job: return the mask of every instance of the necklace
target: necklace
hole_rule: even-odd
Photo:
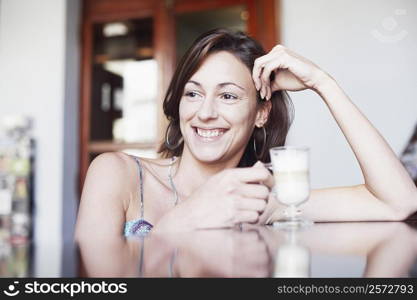
[[[174,205],[178,205],[177,204],[179,200],[178,193],[173,181],[172,174],[172,166],[176,161],[178,157],[174,156],[173,156],[171,160],[171,162],[169,168],[168,177],[171,187],[171,188],[174,193]]]

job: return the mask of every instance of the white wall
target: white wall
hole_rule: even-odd
[[[67,20],[67,0],[2,0],[0,11],[0,116],[19,113],[34,117],[35,128],[34,132],[37,144],[35,178],[35,234],[36,276],[57,276],[61,273],[63,232],[63,208],[72,209],[67,201],[76,201],[68,197],[75,196],[76,178],[73,169],[64,169],[68,164],[77,166],[76,155],[76,144],[65,150],[66,141],[76,141],[75,117],[77,110],[73,108],[78,104],[76,79],[77,67],[68,71],[65,60],[69,57],[71,63],[78,65],[77,56],[69,54],[67,40],[73,44],[77,42],[75,38],[69,39],[67,35],[67,26],[78,27],[76,20]],[[71,32],[78,35],[78,30],[73,29]],[[64,207],[64,191],[66,191],[65,202]],[[75,215],[68,210],[66,214]],[[70,86],[76,87],[72,92]],[[64,166],[64,155],[67,161]]]
[[[397,154],[401,154],[417,120],[417,0],[371,0],[361,1],[339,0],[282,0],[282,44],[315,62],[335,78],[355,103],[387,140]],[[363,183],[361,172],[353,154],[327,108],[318,96],[311,91],[291,93],[295,107],[296,117],[288,139],[288,144],[306,144],[312,146],[312,184],[314,188],[332,186],[349,185]],[[384,42],[384,38],[394,37],[392,42]],[[373,31],[383,37],[374,36]]]

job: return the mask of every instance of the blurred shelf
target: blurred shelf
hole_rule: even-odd
[[[143,60],[150,59],[154,58],[154,49],[150,47],[139,47],[141,48],[137,48],[135,52],[130,54],[131,55],[116,57],[112,56],[108,54],[102,53],[104,54],[95,54],[94,57],[94,63],[97,64],[103,64],[109,61],[116,60],[123,60],[128,59]]]
[[[155,149],[157,145],[157,143],[156,142],[134,143],[129,143],[117,142],[109,140],[110,141],[98,141],[90,142],[88,146],[88,149],[90,153],[98,153],[109,152],[120,151],[128,149]]]

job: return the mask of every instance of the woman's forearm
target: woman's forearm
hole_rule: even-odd
[[[343,133],[352,149],[359,163],[367,189],[377,198],[395,209],[406,211],[416,209],[417,205],[417,190],[409,175],[390,147],[384,139],[368,120],[351,101],[334,80],[329,78],[317,87],[317,91],[323,99]]]

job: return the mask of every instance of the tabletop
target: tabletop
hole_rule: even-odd
[[[263,226],[245,225],[239,228],[216,230],[202,230],[179,233],[165,233],[151,234],[146,237],[118,238],[109,238],[104,235],[94,237],[79,244],[79,250],[81,267],[79,275],[85,277],[323,277],[327,278],[340,277],[417,277],[417,222],[341,222],[339,223],[318,223],[301,228],[284,228],[273,226]]]

